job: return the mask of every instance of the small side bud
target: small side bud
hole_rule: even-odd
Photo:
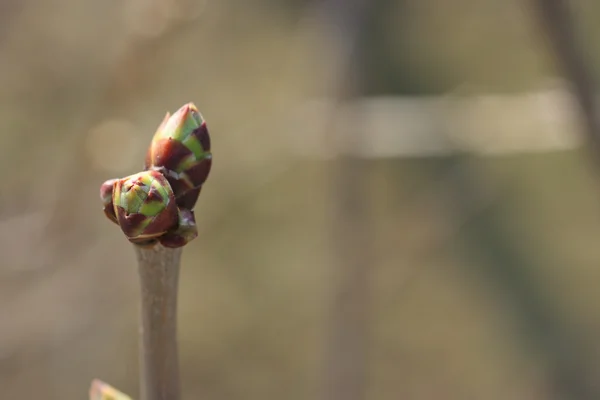
[[[114,210],[119,226],[131,242],[141,244],[155,239],[172,229],[176,229],[178,225],[178,211],[172,190],[168,182],[163,175],[155,171],[145,171],[119,180],[114,184],[113,197]]]

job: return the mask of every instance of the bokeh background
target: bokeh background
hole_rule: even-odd
[[[138,370],[137,339],[138,291],[134,252],[117,228],[103,216],[98,191],[102,181],[139,171],[144,151],[165,113],[193,100],[209,123],[214,153],[213,169],[196,208],[200,237],[185,248],[181,281],[179,334],[185,399],[329,399],[333,400],[394,399],[600,399],[600,168],[594,163],[576,101],[561,73],[534,2],[463,0],[379,0],[375,1],[227,0],[3,0],[0,4],[0,190],[0,399],[85,399],[91,379],[99,377],[136,398]],[[600,2],[573,1],[573,15],[590,70],[600,74]]]

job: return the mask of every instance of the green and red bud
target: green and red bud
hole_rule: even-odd
[[[174,194],[167,179],[158,171],[150,170],[129,176],[122,179],[112,179],[106,182],[101,186],[100,195],[104,205],[104,211],[108,218],[119,225],[127,238],[133,243],[141,245],[152,244],[158,241],[166,247],[181,247],[198,236],[193,210],[178,209]]]
[[[199,195],[201,187],[208,177],[212,164],[212,159],[210,139],[205,121],[193,103],[187,103],[172,115],[167,114],[157,130],[146,155],[145,169],[160,171],[168,180],[176,197],[178,206],[185,209],[191,210],[194,206]]]
[[[156,171],[145,171],[117,181],[114,186],[113,197],[114,210],[119,224],[124,233],[130,240],[138,243],[157,238],[172,229],[176,229],[178,222],[178,210],[173,193],[169,184],[163,175]]]
[[[146,155],[145,171],[120,179],[111,179],[101,185],[100,194],[106,216],[112,221],[120,226],[127,238],[133,243],[140,245],[147,245],[159,242],[166,247],[181,247],[198,236],[193,208],[210,171],[212,164],[211,145],[206,123],[193,103],[188,103],[171,116],[167,114],[156,132]]]

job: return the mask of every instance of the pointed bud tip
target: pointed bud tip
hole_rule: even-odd
[[[193,102],[189,102],[182,107],[182,108],[186,108],[186,109],[188,112],[193,111],[198,112],[198,108],[196,106]]]
[[[196,112],[197,113],[199,112],[196,106],[193,102],[189,102],[180,107],[173,115],[173,116],[177,115],[186,116],[192,112]]]

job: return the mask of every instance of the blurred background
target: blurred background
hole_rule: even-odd
[[[129,0],[125,1],[1,0],[0,5],[0,167],[5,171],[0,188],[0,399],[85,399],[92,378],[100,378],[136,398],[139,392],[137,342],[138,290],[134,252],[119,230],[104,217],[98,191],[102,181],[140,171],[145,149],[165,113],[193,100],[208,122],[215,163],[195,210],[201,235],[184,250],[180,298],[179,335],[185,399],[329,399],[333,400],[402,399],[600,399],[600,170],[593,138],[592,106],[582,115],[578,103],[593,84],[571,85],[556,48],[551,29],[564,26],[543,10],[544,1],[412,0],[330,1],[284,0]],[[587,70],[600,75],[600,2],[572,1],[572,18]]]

